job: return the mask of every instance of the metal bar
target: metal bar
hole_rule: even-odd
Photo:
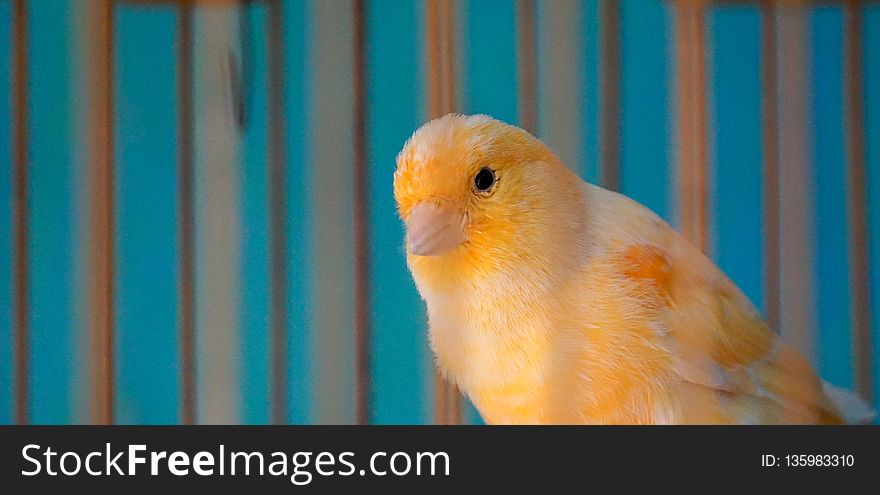
[[[29,396],[30,338],[29,299],[29,234],[28,205],[29,201],[28,140],[28,107],[27,74],[28,70],[27,49],[27,6],[25,0],[15,0],[13,4],[13,138],[14,142],[13,163],[13,238],[13,274],[14,350],[14,421],[18,424],[28,424],[30,411]]]
[[[442,67],[444,75],[444,83],[442,87],[444,93],[446,112],[452,112],[457,110],[458,106],[458,95],[456,70],[455,47],[455,30],[454,26],[455,18],[454,3],[450,0],[441,1],[442,23],[441,21],[442,45],[443,47],[441,51],[442,63]]]
[[[691,78],[692,63],[689,51],[690,38],[691,34],[688,29],[687,10],[680,1],[676,6],[675,19],[676,60],[677,67],[678,111],[679,180],[680,200],[679,207],[682,233],[688,238],[693,240],[693,198],[691,193],[694,187],[692,173],[693,136],[691,131],[693,117],[692,100],[693,86]]]
[[[368,161],[366,142],[368,137],[367,118],[367,52],[366,41],[367,37],[366,0],[354,0],[353,70],[354,80],[353,104],[354,170],[353,212],[354,216],[355,320],[354,330],[356,383],[355,384],[355,419],[358,424],[369,424],[371,417],[371,386],[372,382],[371,367],[370,287],[369,260],[370,249],[368,179],[367,173]]]
[[[193,86],[198,98],[194,98],[195,134],[194,182],[197,186],[195,190],[195,233],[197,256],[195,260],[195,278],[197,303],[195,307],[195,350],[198,397],[195,416],[200,424],[228,424],[238,422],[241,417],[240,344],[241,245],[240,122],[234,106],[236,89],[231,79],[234,61],[231,48],[237,41],[238,9],[198,9],[194,28],[193,58],[194,62]]]
[[[772,330],[779,331],[779,297],[780,289],[779,266],[779,188],[777,100],[776,19],[775,9],[772,0],[764,0],[761,4],[761,91],[763,167],[764,235],[764,308],[767,321]]]
[[[178,71],[177,86],[179,107],[178,118],[178,166],[179,222],[178,226],[179,256],[179,338],[181,357],[180,419],[182,423],[188,425],[196,423],[196,402],[197,398],[195,352],[194,263],[194,140],[193,85],[194,62],[193,57],[193,4],[185,0],[180,4],[177,49],[178,47]]]
[[[442,115],[441,74],[439,27],[440,20],[439,3],[442,0],[426,0],[426,41],[428,64],[427,63],[428,77],[428,107],[429,118],[435,118]]]
[[[778,109],[779,230],[779,331],[786,343],[815,363],[816,303],[816,258],[814,250],[815,239],[814,167],[811,162],[812,136],[809,130],[809,103],[811,93],[809,71],[809,11],[802,3],[776,3],[776,43],[777,47]]]
[[[287,262],[287,207],[286,130],[284,85],[285,67],[283,29],[284,9],[282,2],[269,2],[268,7],[267,25],[268,75],[268,148],[270,255],[271,380],[271,421],[275,424],[287,424],[288,413],[287,298],[288,271]]]
[[[91,374],[93,403],[92,412],[92,422],[98,424],[109,424],[113,422],[114,414],[114,200],[113,128],[114,112],[113,44],[114,22],[114,0],[105,0],[95,3],[90,16],[94,24],[89,49],[91,62],[89,92],[89,127],[90,227],[89,244],[91,279],[89,297],[91,340]]]
[[[578,111],[578,105],[583,87],[578,63],[572,63],[583,58],[580,15],[581,2],[544,2],[538,5],[540,24],[537,28],[537,59],[541,60],[538,67],[537,88],[542,118],[538,124],[540,137],[573,172],[580,174],[583,170],[582,137],[582,119]]]
[[[519,83],[519,123],[522,128],[533,134],[537,134],[537,71],[536,48],[536,6],[534,0],[517,0],[516,6],[518,71]]]
[[[442,3],[443,48],[441,52],[444,61],[443,68],[445,73],[444,86],[446,113],[456,111],[458,107],[456,66],[455,57],[455,31],[454,26],[455,18],[454,5],[451,0],[447,0]],[[461,396],[455,385],[446,381],[447,407],[447,416],[449,424],[460,424],[462,415]]]
[[[444,35],[442,55],[445,61],[443,65],[445,74],[446,112],[455,112],[458,108],[458,97],[455,52],[455,18],[454,3],[450,0],[442,2],[444,20],[442,24]],[[462,417],[461,395],[454,384],[446,381],[446,392],[448,399],[448,407],[447,416],[449,424],[460,424]]]
[[[864,78],[863,22],[861,3],[857,0],[848,0],[844,9],[845,20],[844,29],[845,57],[844,90],[846,125],[848,212],[850,238],[849,247],[849,273],[850,277],[852,332],[856,389],[864,399],[873,400],[872,366],[871,306],[867,198],[867,182],[863,77]]]
[[[353,402],[356,387],[353,367],[354,275],[353,211],[354,207],[353,147],[354,111],[351,98],[354,79],[352,72],[354,21],[351,2],[310,2],[309,15],[313,27],[309,47],[309,80],[322,89],[313,93],[310,103],[309,144],[306,151],[308,163],[319,164],[308,175],[311,190],[321,192],[310,197],[313,212],[309,245],[316,261],[311,267],[311,290],[314,295],[309,313],[313,337],[312,350],[315,366],[313,388],[316,392],[310,414],[315,421],[325,423],[351,423],[355,421]]]
[[[602,140],[601,165],[600,176],[604,187],[613,190],[620,190],[620,114],[621,106],[620,95],[621,73],[620,32],[620,2],[616,0],[609,0],[600,5],[602,11],[601,56],[601,132]]]
[[[704,252],[708,252],[709,239],[708,216],[707,211],[709,207],[708,186],[708,141],[706,61],[705,10],[702,4],[697,4],[693,19],[696,42],[693,47],[695,51],[694,56],[694,74],[696,87],[694,92],[695,106],[696,160],[693,164],[696,182],[696,200],[695,204],[696,242]]]
[[[443,106],[441,74],[440,36],[439,32],[441,19],[439,0],[426,0],[426,42],[428,62],[427,66],[428,74],[428,96],[429,118],[436,118],[443,114]],[[439,371],[435,369],[434,374],[435,408],[434,414],[436,424],[447,424],[447,395],[446,383]]]
[[[451,0],[426,0],[426,43],[428,54],[428,88],[429,118],[436,118],[453,111],[457,108],[456,80],[454,54],[454,24],[455,16]],[[455,424],[461,421],[460,395],[453,384],[449,383],[435,370],[435,421],[439,424]]]
[[[678,69],[680,186],[682,231],[686,237],[705,253],[708,247],[708,225],[706,211],[708,204],[707,157],[706,79],[705,70],[705,4],[701,1],[687,2],[681,1],[676,4],[676,54]]]

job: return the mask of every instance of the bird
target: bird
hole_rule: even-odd
[[[835,424],[871,421],[874,411],[852,393],[824,382],[805,358],[781,340],[737,286],[699,250],[651,210],[626,196],[582,181],[544,143],[524,130],[483,115],[449,114],[421,125],[398,153],[392,184],[397,212],[405,227],[406,263],[427,310],[429,344],[441,374],[469,398],[487,424]]]

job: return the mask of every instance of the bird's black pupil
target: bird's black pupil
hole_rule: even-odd
[[[482,168],[477,174],[475,178],[475,186],[478,191],[486,191],[491,188],[495,181],[495,174],[491,169],[487,168]]]

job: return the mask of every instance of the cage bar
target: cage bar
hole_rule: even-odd
[[[114,292],[115,221],[114,216],[114,154],[113,143],[114,105],[113,44],[114,22],[114,0],[91,2],[87,11],[90,34],[88,48],[88,116],[89,126],[88,155],[89,215],[89,314],[92,399],[92,423],[109,425],[114,419],[114,327],[115,323]]]
[[[13,272],[14,356],[14,421],[18,424],[28,424],[30,417],[29,390],[30,348],[29,255],[28,248],[30,235],[28,212],[29,194],[28,145],[28,112],[27,5],[26,0],[14,0],[13,5],[13,74],[13,182]]]
[[[844,93],[847,166],[846,176],[848,193],[846,197],[849,223],[849,266],[854,369],[856,389],[861,396],[869,400],[873,399],[870,277],[867,198],[867,175],[864,112],[863,106],[864,94],[864,75],[863,22],[860,0],[848,0],[844,7]]]
[[[621,149],[620,134],[621,88],[620,5],[619,0],[609,0],[600,5],[602,23],[601,44],[600,102],[601,101],[600,130],[601,136],[600,175],[603,187],[616,191],[620,189],[620,159]]]
[[[516,19],[519,90],[518,109],[520,127],[533,134],[537,134],[537,72],[536,49],[536,11],[535,0],[516,0]]]
[[[458,106],[456,87],[454,34],[455,14],[451,0],[427,0],[426,7],[426,41],[428,60],[428,95],[429,117],[436,118],[455,110]],[[435,370],[435,421],[439,424],[460,424],[461,416],[460,395],[454,385],[446,381],[439,372]]]
[[[270,256],[270,279],[271,411],[271,423],[282,424],[287,422],[288,413],[287,304],[288,293],[287,289],[288,279],[287,252],[288,239],[287,226],[287,210],[288,192],[287,187],[285,98],[284,94],[285,64],[283,29],[284,10],[282,2],[270,2],[267,7],[268,95],[268,148]]]
[[[680,209],[682,234],[705,253],[708,247],[708,224],[706,210],[708,204],[707,161],[706,69],[705,6],[703,1],[680,1],[675,4],[675,28],[679,115],[678,120],[679,149]]]
[[[811,93],[808,67],[809,53],[809,19],[807,6],[796,3],[776,3],[776,10],[777,73],[778,83],[778,117],[779,223],[779,329],[784,341],[813,362],[816,325],[816,280],[814,179],[811,151],[812,136],[807,122]]]
[[[763,174],[763,213],[764,217],[763,230],[763,255],[764,259],[763,270],[764,311],[767,322],[774,331],[779,331],[779,293],[780,289],[779,268],[779,178],[778,150],[777,81],[776,30],[776,11],[772,0],[764,0],[761,4],[761,91]]]
[[[372,384],[371,361],[371,340],[370,311],[371,303],[369,261],[370,232],[368,223],[370,218],[368,187],[368,171],[367,140],[368,142],[366,77],[367,71],[367,50],[366,43],[368,26],[366,18],[367,0],[354,0],[353,73],[354,82],[353,101],[353,136],[354,140],[353,153],[353,179],[354,275],[354,296],[355,300],[354,329],[355,363],[355,420],[357,424],[369,424],[371,417],[371,394]]]
[[[195,424],[196,416],[195,312],[194,303],[194,166],[193,63],[193,6],[190,0],[181,0],[178,15],[178,75],[177,79],[178,103],[178,186],[179,204],[178,221],[179,311],[179,334],[181,377],[180,400],[180,421],[184,424]]]

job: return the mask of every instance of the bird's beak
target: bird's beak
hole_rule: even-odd
[[[464,215],[453,208],[428,202],[422,202],[415,205],[410,212],[407,222],[407,242],[409,251],[413,254],[421,256],[433,256],[443,254],[461,245],[466,239],[464,228]]]

